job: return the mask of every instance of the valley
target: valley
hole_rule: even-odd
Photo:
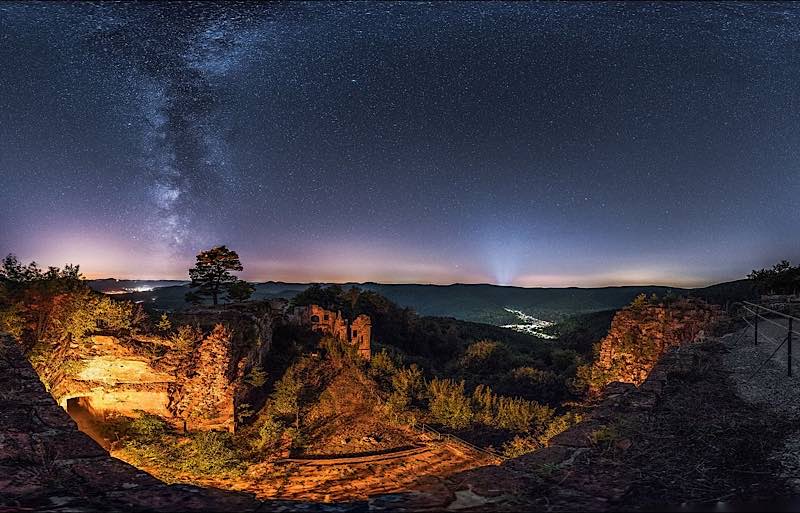
[[[511,329],[515,331],[532,335],[538,338],[547,339],[553,339],[557,338],[556,336],[542,331],[542,329],[556,325],[554,322],[538,319],[519,310],[512,309],[506,307],[504,310],[518,317],[519,323],[502,325],[501,327]]]

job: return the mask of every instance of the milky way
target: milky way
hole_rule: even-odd
[[[523,285],[589,285],[615,283],[699,284],[735,278],[782,258],[800,259],[796,231],[800,223],[800,89],[800,7],[794,4],[594,3],[177,3],[0,3],[0,250],[49,264],[77,261],[92,276],[182,277],[198,250],[223,242],[241,252],[250,279],[516,283]]]

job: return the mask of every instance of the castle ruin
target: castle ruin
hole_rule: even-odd
[[[294,307],[291,316],[292,320],[299,325],[308,326],[314,332],[333,337],[341,341],[346,342],[356,347],[360,355],[368,361],[371,357],[371,320],[369,316],[363,314],[356,317],[352,322],[345,318],[340,311],[327,310],[318,305]]]

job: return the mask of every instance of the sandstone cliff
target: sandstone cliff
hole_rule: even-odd
[[[596,362],[582,370],[582,377],[589,386],[590,391],[597,392],[610,383],[615,382],[631,383],[638,386],[643,383],[661,356],[670,348],[697,341],[708,335],[720,318],[720,308],[695,299],[682,299],[667,303],[641,300],[619,311],[615,316],[608,334],[600,343]]]
[[[78,343],[58,344],[45,353],[30,357],[34,367],[53,396],[72,415],[99,418],[118,414],[132,416],[136,410],[157,414],[177,426],[192,429],[235,429],[237,405],[250,389],[243,378],[255,367],[262,365],[271,346],[274,326],[283,320],[283,305],[266,302],[256,302],[211,309],[194,309],[173,317],[173,324],[187,329],[182,333],[142,334],[93,335]]]

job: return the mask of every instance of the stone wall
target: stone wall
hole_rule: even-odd
[[[371,358],[371,329],[372,329],[370,316],[360,315],[355,318],[350,327],[351,343],[357,347],[360,355],[368,360]]]
[[[369,360],[371,356],[371,320],[369,316],[363,314],[358,316],[351,322],[343,316],[341,312],[336,312],[325,309],[318,305],[308,305],[310,306],[295,307],[289,316],[290,321],[296,324],[309,327],[312,331],[338,339],[356,346],[360,355]]]
[[[0,335],[0,510],[9,511],[159,511],[256,510],[261,504],[248,495],[207,490],[191,486],[168,486],[142,471],[114,458],[78,429],[73,421],[45,390],[36,373],[10,337]]]

